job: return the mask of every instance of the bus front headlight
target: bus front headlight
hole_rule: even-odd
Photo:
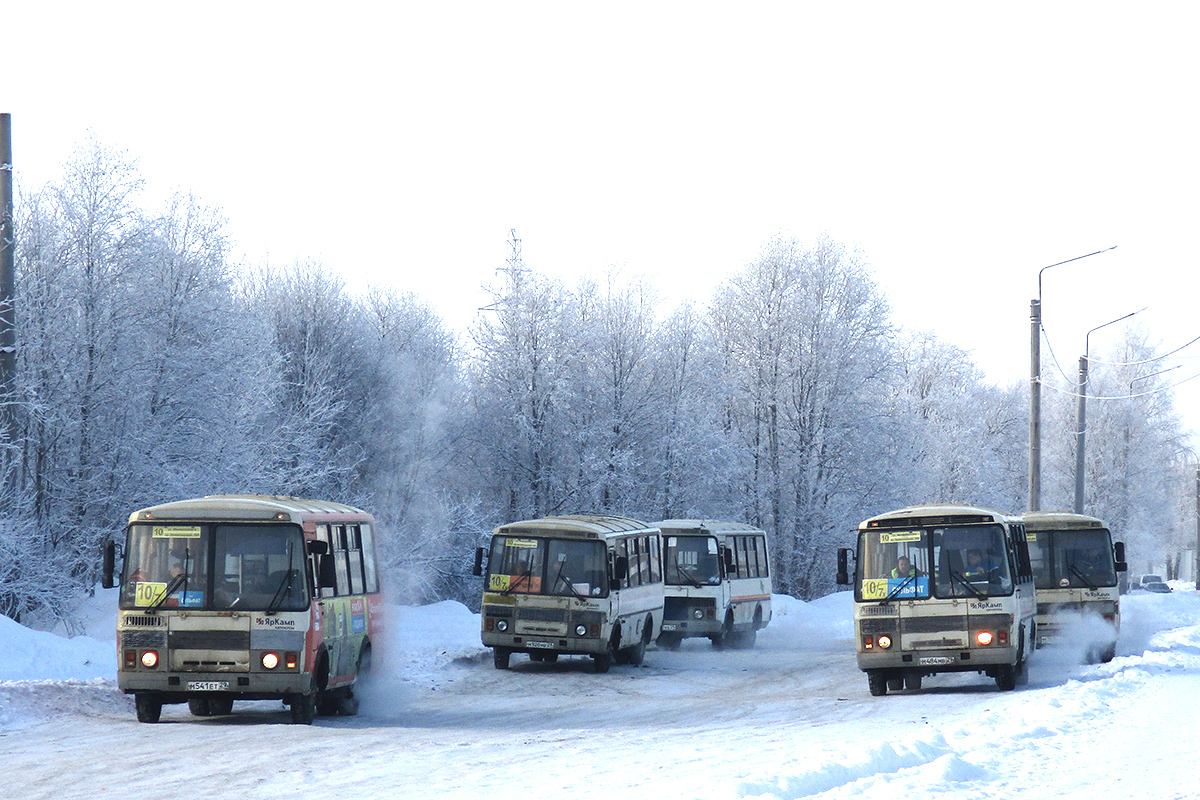
[[[699,620],[703,618],[704,614],[702,609],[697,608],[693,611],[693,615],[695,619]]]
[[[278,655],[272,652],[267,652],[262,655],[261,661],[263,667],[269,670],[275,669],[279,663],[279,659]]]
[[[496,629],[502,633],[507,631],[509,626],[507,621],[502,619],[496,622]]]
[[[143,652],[140,659],[143,666],[148,669],[152,669],[156,668],[158,661],[158,655],[156,651],[148,650]]]
[[[993,633],[989,631],[981,631],[976,634],[976,640],[979,645],[983,646],[987,646],[991,645],[994,639]]]
[[[578,624],[575,629],[576,636],[582,637],[587,634],[587,626],[583,624]]]
[[[884,650],[889,649],[892,645],[892,638],[885,634],[878,636],[876,642],[879,648]]]

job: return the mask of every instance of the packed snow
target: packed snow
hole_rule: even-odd
[[[388,609],[388,631],[357,717],[319,718],[313,726],[294,725],[280,702],[240,702],[229,717],[194,718],[184,705],[166,706],[160,725],[136,723],[131,700],[115,689],[115,597],[102,591],[85,611],[85,634],[73,638],[27,628],[0,617],[0,760],[5,772],[6,797],[65,798],[106,796],[204,798],[290,798],[316,790],[347,797],[551,797],[762,798],[769,800],[920,797],[1025,798],[1101,797],[1200,798],[1200,767],[1191,736],[1200,699],[1200,599],[1191,585],[1176,584],[1173,594],[1132,593],[1122,599],[1123,622],[1117,657],[1109,664],[1085,666],[1071,649],[1038,651],[1031,663],[1029,686],[1000,693],[991,679],[975,674],[927,677],[923,690],[872,698],[853,657],[851,595],[842,592],[810,603],[776,595],[774,618],[753,650],[714,650],[706,640],[687,640],[677,652],[650,649],[644,665],[594,675],[589,659],[566,657],[550,665],[514,655],[512,669],[498,672],[479,640],[479,617],[457,602]]]

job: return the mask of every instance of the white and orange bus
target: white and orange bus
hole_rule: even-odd
[[[280,699],[290,707],[292,721],[309,725],[316,714],[356,714],[355,684],[368,666],[372,645],[382,630],[382,600],[376,565],[374,517],[362,510],[343,504],[276,496],[231,495],[206,497],[151,506],[131,513],[126,531],[117,625],[118,685],[123,692],[134,695],[138,721],[158,722],[163,704],[187,703],[192,714],[202,716],[230,713],[234,700]],[[116,546],[111,541],[104,550],[104,586],[114,586]]]
[[[771,618],[771,575],[769,567],[767,535],[763,530],[739,523],[694,519],[673,519],[656,523],[662,532],[665,593],[664,619],[657,645],[671,649],[676,649],[684,638],[708,637],[714,646],[753,647],[759,630],[767,626]]]

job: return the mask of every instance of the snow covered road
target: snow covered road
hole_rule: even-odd
[[[55,798],[123,796],[284,798],[317,788],[344,797],[477,797],[490,796],[720,798],[1069,797],[1200,798],[1200,769],[1189,732],[1200,709],[1200,599],[1191,591],[1168,595],[1133,594],[1123,601],[1125,621],[1117,659],[1106,665],[1075,667],[1069,654],[1038,652],[1028,688],[1002,694],[982,675],[927,678],[924,691],[871,698],[852,654],[849,596],[837,595],[809,604],[777,597],[776,617],[753,651],[714,651],[706,641],[688,640],[678,652],[649,650],[644,667],[620,667],[596,676],[585,658],[541,665],[516,656],[510,671],[496,671],[478,640],[478,617],[455,603],[392,610],[390,639],[356,718],[321,718],[311,727],[287,724],[288,713],[275,702],[240,703],[231,717],[192,718],[184,706],[167,706],[160,725],[138,724],[130,701],[116,692],[112,666],[99,665],[86,637],[27,645],[23,638],[48,636],[14,626],[0,628],[0,679],[0,687],[0,758],[8,797]],[[30,651],[49,654],[42,673],[31,673]],[[35,680],[37,674],[59,678],[75,673],[80,680]]]

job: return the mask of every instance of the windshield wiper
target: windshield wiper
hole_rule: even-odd
[[[957,581],[978,599],[984,599],[988,596],[976,589],[966,577],[952,569],[948,569],[948,573],[952,579]]]
[[[571,591],[574,596],[579,597],[586,598],[586,595],[579,593],[571,579],[565,575],[563,571],[565,567],[565,561],[561,561],[560,565],[552,591],[557,588],[557,586],[560,581],[565,583]]]
[[[1091,590],[1095,590],[1098,589],[1098,585],[1093,584],[1083,572],[1076,568],[1073,564],[1069,564],[1067,568],[1072,573]]]
[[[915,582],[916,575],[915,572],[908,576],[890,592],[886,597],[879,601],[880,606],[893,600],[910,582]]]
[[[164,590],[162,596],[149,607],[152,610],[159,608],[165,603],[170,594],[182,586],[183,597],[181,603],[185,602],[187,597],[187,582],[190,570],[190,554],[189,549],[185,546],[185,551],[184,560],[181,573],[173,577]]]
[[[677,572],[690,582],[696,588],[701,588],[703,584],[695,577],[684,568],[681,565],[679,561],[679,554],[677,550],[674,559]]]
[[[526,581],[531,578],[532,568],[530,568],[523,573],[517,576],[515,580],[511,582],[508,588],[501,590],[501,595],[506,595],[512,593],[522,581]]]
[[[283,598],[290,595],[291,591],[291,587],[297,573],[294,563],[294,552],[291,541],[287,541],[287,545],[289,560],[289,568],[287,572],[277,588],[267,608],[268,612],[275,611],[282,602]]]

